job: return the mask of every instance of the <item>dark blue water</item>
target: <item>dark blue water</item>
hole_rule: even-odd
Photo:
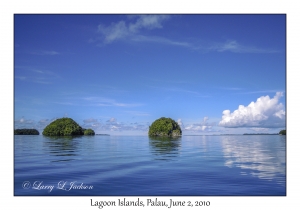
[[[51,138],[41,136],[14,136],[14,195],[84,195],[127,196],[131,195],[140,196],[155,196],[164,195],[171,196],[180,195],[184,196],[201,195],[247,195],[286,195],[286,137],[277,135],[248,135],[218,136],[183,136],[177,139],[152,139],[146,136],[99,136],[67,138]]]

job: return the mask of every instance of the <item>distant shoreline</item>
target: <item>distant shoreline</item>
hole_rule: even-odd
[[[281,135],[277,133],[271,134],[273,133],[246,133],[244,134],[217,134],[201,135],[182,135],[185,136],[234,136],[249,135]]]
[[[277,133],[272,134],[268,133],[257,133],[259,134],[252,133],[254,134],[251,133],[247,134],[249,133],[246,133],[242,135],[281,135]]]

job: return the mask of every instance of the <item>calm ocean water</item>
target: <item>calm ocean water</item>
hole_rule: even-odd
[[[164,195],[171,196],[180,195],[184,196],[201,195],[217,196],[222,195],[244,195],[248,196],[273,195],[286,195],[286,137],[277,135],[243,135],[221,136],[183,136],[177,139],[152,139],[146,136],[99,136],[67,138],[52,138],[41,136],[15,136],[14,137],[14,195],[60,195],[131,196],[155,196]]]

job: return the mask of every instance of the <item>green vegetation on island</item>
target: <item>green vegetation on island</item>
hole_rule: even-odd
[[[91,129],[84,129],[84,135],[95,135],[95,132]]]
[[[94,131],[91,129],[84,129],[76,123],[73,119],[69,118],[61,118],[54,121],[47,126],[45,128],[42,134],[46,136],[67,136],[86,135],[95,135]]]
[[[177,122],[170,118],[167,118],[163,117],[159,119],[158,119],[152,123],[149,129],[148,135],[151,136],[165,136],[172,137],[181,136],[182,134],[181,128],[180,127]]]
[[[35,129],[15,129],[14,131],[14,135],[39,135],[39,131]]]
[[[281,130],[279,133],[279,135],[286,135],[286,130]]]

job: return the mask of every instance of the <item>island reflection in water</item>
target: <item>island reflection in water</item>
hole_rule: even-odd
[[[244,169],[241,175],[250,175],[255,176],[261,179],[273,180],[279,183],[285,183],[286,169],[286,154],[285,150],[286,146],[286,136],[275,136],[281,140],[279,141],[275,141],[273,136],[266,136],[255,135],[251,136],[239,136],[238,138],[234,136],[227,136],[222,137],[222,144],[225,162],[225,166],[232,168],[237,167]]]
[[[177,157],[179,153],[181,145],[181,137],[149,137],[149,141],[150,149],[151,153],[155,155],[157,157],[154,159],[159,160],[171,160]]]
[[[78,156],[79,144],[78,140],[77,139],[81,137],[65,136],[61,136],[63,137],[45,137],[44,146],[43,144],[44,150],[45,150],[49,152],[49,154],[60,158],[55,158],[55,160],[50,161],[53,162],[57,162],[70,161],[75,160],[73,156]]]

